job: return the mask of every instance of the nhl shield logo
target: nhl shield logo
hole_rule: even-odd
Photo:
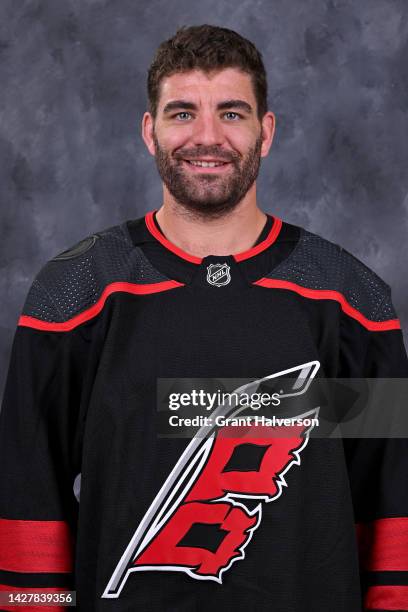
[[[222,286],[226,285],[230,282],[231,278],[230,273],[230,266],[225,262],[221,264],[210,264],[207,268],[207,280],[209,284],[216,286]]]

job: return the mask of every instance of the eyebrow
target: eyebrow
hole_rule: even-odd
[[[240,109],[244,111],[249,114],[253,113],[253,108],[248,102],[238,99],[230,99],[219,103],[217,106],[217,110],[227,110],[232,108],[236,109]],[[181,99],[168,102],[164,107],[163,114],[167,114],[176,109],[198,110],[197,104]]]

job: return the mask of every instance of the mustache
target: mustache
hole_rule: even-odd
[[[173,154],[173,157],[178,160],[186,159],[187,158],[191,160],[199,160],[203,157],[213,157],[219,160],[226,162],[234,162],[239,160],[241,156],[233,151],[229,152],[214,148],[202,148],[198,149],[181,149],[177,151]]]

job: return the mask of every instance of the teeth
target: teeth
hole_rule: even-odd
[[[215,167],[219,166],[224,165],[224,162],[215,162],[199,161],[187,160],[193,165],[203,167]]]

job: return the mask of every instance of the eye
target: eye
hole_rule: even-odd
[[[225,113],[225,116],[229,119],[234,121],[239,119],[242,116],[237,113],[232,111],[229,111]]]
[[[184,121],[187,119],[191,116],[189,112],[186,111],[182,111],[173,116],[176,117],[178,119],[182,120],[180,121]]]

